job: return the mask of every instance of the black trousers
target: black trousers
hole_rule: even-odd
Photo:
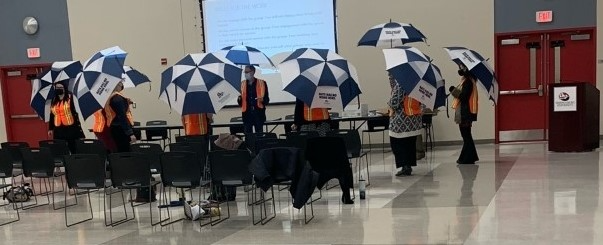
[[[395,160],[396,168],[409,167],[413,166],[417,166],[416,151],[416,142],[417,136],[406,137],[404,138],[396,138],[390,136],[390,143]]]
[[[479,160],[474,141],[472,137],[471,128],[471,123],[460,123],[459,128],[463,141],[463,146],[461,152],[457,161],[457,163],[462,164],[473,164]]]
[[[118,152],[130,152],[130,138],[129,136],[125,134],[124,130],[119,126],[115,125],[111,125],[110,129],[111,131],[111,135],[116,145],[117,151]]]
[[[85,138],[84,134],[81,131],[81,127],[77,125],[73,125],[69,126],[63,126],[55,127],[53,130],[53,138],[56,139],[61,140],[65,140],[71,153],[76,154],[75,140]]]
[[[334,178],[338,179],[342,193],[343,197],[348,200],[352,199],[351,198],[350,189],[353,188],[353,175],[351,167],[345,168],[343,172],[330,171],[326,172],[320,172],[318,181],[317,186],[320,190],[328,181]]]

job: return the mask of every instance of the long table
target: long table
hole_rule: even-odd
[[[388,116],[377,114],[375,115],[362,116],[340,117],[335,117],[331,118],[332,121],[337,122],[350,122],[350,127],[357,130],[365,124],[367,120],[376,119],[374,120],[386,118]],[[184,126],[180,125],[158,125],[146,126],[140,125],[142,126],[134,126],[133,129],[142,130],[182,130]],[[291,119],[276,118],[278,119],[267,120],[265,123],[268,132],[273,132],[278,126],[283,125],[290,124],[295,122]],[[210,127],[219,128],[225,128],[235,126],[243,126],[243,122],[228,122],[224,123],[212,123]],[[357,125],[356,122],[362,122]],[[268,130],[271,125],[272,129]]]

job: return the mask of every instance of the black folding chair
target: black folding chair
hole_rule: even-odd
[[[105,160],[98,155],[94,154],[73,154],[64,156],[65,162],[65,170],[67,185],[69,189],[73,189],[75,193],[75,204],[77,204],[77,189],[86,190],[90,212],[90,217],[70,224],[68,222],[68,211],[65,207],[65,225],[68,227],[94,219],[90,195],[90,191],[105,188]],[[106,221],[106,208],[105,195],[103,195],[103,206],[105,221],[105,225],[107,225]],[[65,204],[67,204],[67,192],[65,192],[64,199]]]
[[[52,196],[52,205],[54,210],[57,210],[61,208],[65,208],[65,206],[61,207],[56,207],[54,199],[54,177],[61,177],[65,173],[61,172],[55,172],[55,164],[50,149],[42,147],[40,148],[21,148],[20,150],[23,157],[23,173],[25,177],[29,177],[33,187],[33,178],[37,178],[41,179],[40,184],[40,190],[43,181],[46,192],[37,194],[34,187],[34,199],[36,203],[23,207],[24,209],[28,209],[42,206],[50,204],[50,200],[49,196]],[[38,205],[37,201],[37,195],[46,195],[49,203]],[[60,178],[62,187],[64,181]],[[51,186],[49,192],[47,184]]]
[[[364,135],[367,134],[368,138],[368,144],[369,148],[368,152],[372,152],[372,147],[371,134],[374,133],[381,132],[382,134],[382,152],[384,156],[386,150],[385,143],[386,136],[385,132],[389,130],[389,117],[385,117],[380,117],[372,119],[368,119],[367,122],[367,129],[362,131],[361,140],[362,143],[364,143]]]
[[[51,152],[54,160],[55,164],[56,167],[60,167],[64,166],[64,156],[69,155],[71,154],[68,146],[67,141],[54,139],[55,140],[47,140],[39,141],[39,143],[40,147],[44,147],[50,149]]]
[[[139,143],[131,145],[131,152],[137,152],[143,154],[143,156],[147,158],[150,163],[151,169],[150,167],[151,174],[157,174],[160,172],[161,166],[160,162],[161,154],[164,152],[161,145],[152,143]]]
[[[14,172],[14,168],[11,156],[7,149],[0,149],[0,179],[2,179],[2,183],[0,183],[0,190],[10,190],[13,186],[14,182],[13,180],[16,175],[21,175]],[[11,219],[7,221],[0,224],[0,226],[16,222],[20,220],[20,216],[19,211],[17,207],[16,202],[13,202],[12,208],[16,213],[16,219]],[[10,204],[7,199],[8,203],[0,205],[0,207],[9,206]],[[11,182],[7,184],[6,182],[6,178],[11,178]]]
[[[158,141],[162,142],[163,147],[165,148],[166,144],[166,142],[171,143],[167,128],[160,128],[156,129],[145,129],[145,139],[142,141]],[[146,126],[167,126],[167,121],[163,120],[151,120],[153,121],[148,121],[146,122]]]
[[[12,158],[13,162],[15,168],[21,169],[22,167],[22,163],[23,159],[20,150],[22,148],[28,148],[29,144],[26,142],[2,142],[4,143],[0,143],[1,148],[3,149],[7,149],[9,152]]]
[[[164,188],[162,194],[164,200],[167,204],[171,199],[171,187],[180,188],[184,193],[184,189],[188,189],[190,198],[193,201],[192,193],[192,189],[203,187],[207,187],[210,183],[207,181],[201,181],[201,178],[203,167],[198,159],[197,154],[193,152],[183,151],[169,151],[171,152],[166,152],[161,155],[161,177]],[[181,217],[180,219],[160,224],[163,226],[168,225],[183,220]],[[198,200],[201,200],[201,193],[204,191],[199,191]],[[169,198],[166,194],[165,187],[168,187]],[[168,213],[168,219],[170,218],[169,206],[167,207]]]
[[[211,176],[211,180],[213,184],[220,184],[224,187],[236,187],[252,185],[253,183],[251,174],[249,171],[249,165],[252,159],[251,155],[248,151],[242,150],[236,150],[232,151],[213,151],[209,152],[208,160],[210,164]],[[212,216],[210,214],[210,222],[212,226],[222,222],[230,218],[229,202],[226,198],[227,216],[223,219],[221,212],[218,220],[212,220]],[[252,217],[254,217],[253,211],[252,207]]]
[[[244,135],[244,127],[242,124],[240,125],[234,125],[229,127],[230,133],[230,134],[240,136]],[[231,123],[243,123],[243,118],[241,117],[234,117],[230,119],[230,121]]]
[[[256,152],[255,149],[255,144],[257,140],[266,139],[277,139],[277,135],[274,133],[263,132],[259,133],[246,133],[245,136],[245,142],[247,146],[251,152]]]
[[[176,143],[189,142],[195,142],[208,141],[208,135],[185,135],[187,136],[182,135],[176,137]]]
[[[133,132],[137,140],[142,140],[142,133],[140,129],[134,128],[133,127]],[[137,121],[134,121],[132,126],[134,127],[138,127],[141,126],[141,123]]]
[[[107,150],[104,145],[100,140],[94,139],[81,139],[75,141],[76,151],[77,149],[78,154],[93,154],[97,155],[103,159],[107,160]]]
[[[109,209],[110,223],[106,225],[116,226],[131,220],[135,219],[134,205],[131,201],[131,207],[133,216],[132,218],[128,218],[125,205],[126,202],[123,194],[123,190],[129,190],[130,197],[132,195],[132,191],[141,188],[149,188],[149,190],[157,186],[160,182],[151,180],[150,164],[147,158],[140,153],[130,152],[118,153],[110,154],[109,158],[111,173],[112,186],[120,190],[125,214],[125,218],[117,221],[113,221],[112,208],[112,194],[109,198]],[[152,202],[149,202],[149,212],[152,226],[156,225],[166,220],[160,220],[157,222],[153,222]],[[152,200],[152,191],[149,191],[148,201]]]
[[[349,191],[351,188],[353,196],[352,201],[355,197],[355,194],[353,186],[353,176],[344,139],[341,137],[316,137],[308,140],[307,148],[305,152],[305,158],[310,164],[313,170],[320,174],[320,178],[326,182],[331,178],[335,178],[339,179],[339,183],[343,191]],[[312,200],[317,202],[320,198]],[[319,182],[319,189],[321,187]]]

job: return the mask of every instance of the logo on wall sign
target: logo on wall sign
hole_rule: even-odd
[[[565,92],[561,92],[558,96],[558,98],[562,101],[568,101],[570,99],[570,95]]]

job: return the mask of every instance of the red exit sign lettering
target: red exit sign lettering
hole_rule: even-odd
[[[553,11],[540,11],[536,12],[536,22],[539,23],[545,23],[552,22],[553,18]]]
[[[28,48],[27,50],[27,54],[28,58],[32,59],[35,58],[40,58],[40,48]]]

